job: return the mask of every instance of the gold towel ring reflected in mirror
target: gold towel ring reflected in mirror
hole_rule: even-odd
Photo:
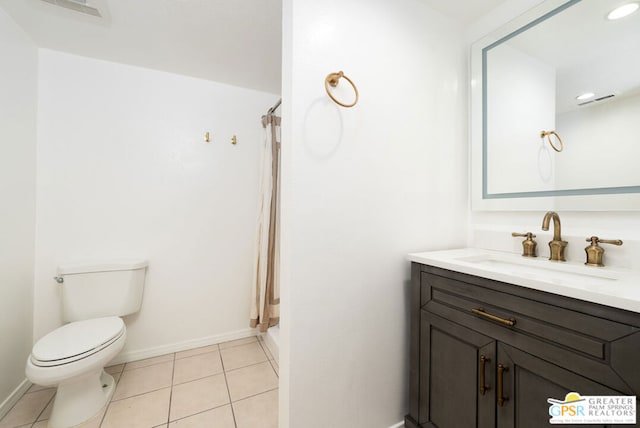
[[[562,152],[564,147],[561,139],[559,135],[554,131],[541,131],[541,135],[540,133],[541,138],[547,137],[547,139],[551,147],[557,152]],[[553,141],[551,137],[553,135],[554,135],[559,143],[559,147],[556,146]]]
[[[354,106],[358,103],[359,95],[358,91],[352,80],[347,77],[342,71],[335,73],[331,73],[326,77],[325,82],[325,88],[328,95],[334,102],[343,107],[349,108]],[[341,102],[334,97],[331,92],[329,86],[334,87],[334,88],[338,85],[340,77],[348,81],[353,88],[355,95],[355,100],[350,104],[346,104]]]

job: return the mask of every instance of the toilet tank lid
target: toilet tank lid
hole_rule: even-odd
[[[140,259],[133,259],[129,260],[117,260],[105,262],[86,262],[82,263],[66,264],[58,266],[57,271],[59,275],[64,275],[86,273],[131,270],[144,268],[148,266],[148,260]]]

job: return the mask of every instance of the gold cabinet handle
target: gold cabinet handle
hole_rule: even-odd
[[[510,327],[514,326],[516,322],[515,318],[506,319],[487,313],[482,307],[477,309],[470,309],[473,314],[481,316],[488,319]]]
[[[499,407],[503,406],[505,401],[508,401],[508,397],[504,397],[503,390],[503,376],[504,372],[508,371],[508,367],[498,363],[497,370],[497,404]]]
[[[485,366],[486,362],[490,362],[491,360],[483,355],[481,355],[479,361],[479,391],[481,395],[485,395],[485,392],[491,388],[485,384]]]

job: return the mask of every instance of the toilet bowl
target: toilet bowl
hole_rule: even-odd
[[[34,384],[57,388],[51,415],[48,424],[48,428],[69,428],[78,426],[98,415],[111,399],[115,388],[114,378],[104,371],[104,367],[123,349],[126,339],[126,325],[121,317],[140,311],[146,270],[148,264],[146,260],[135,260],[62,266],[58,267],[58,275],[55,279],[60,284],[63,319],[67,323],[44,336],[35,344],[27,361],[25,371],[27,378]]]
[[[120,317],[105,317],[69,323],[51,332],[36,343],[26,365],[26,375],[31,382],[44,386],[56,386],[57,390],[51,415],[49,421],[49,428],[66,428],[75,426],[93,417],[109,402],[114,391],[115,383],[113,377],[104,372],[104,368],[123,348],[126,338],[126,327]]]

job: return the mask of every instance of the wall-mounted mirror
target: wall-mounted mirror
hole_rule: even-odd
[[[626,2],[618,0],[549,0],[474,45],[472,53],[472,166],[474,209],[538,209],[550,207],[585,210],[640,209],[640,56],[640,10],[632,11],[639,3],[629,0],[631,14],[615,19],[610,14]]]

